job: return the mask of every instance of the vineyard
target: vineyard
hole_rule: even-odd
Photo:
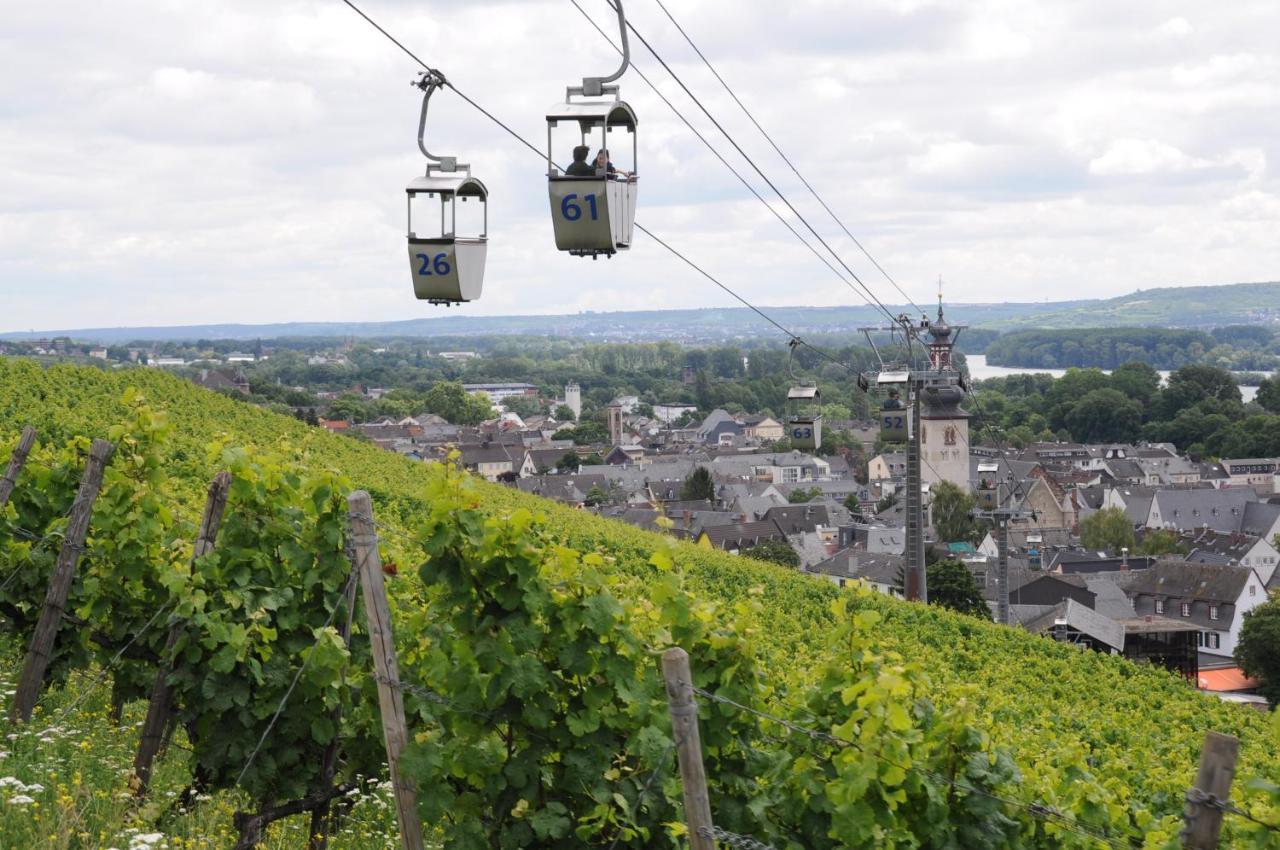
[[[676,645],[690,656],[712,815],[718,828],[777,848],[902,847],[1175,847],[1205,732],[1228,732],[1242,742],[1232,801],[1250,816],[1225,819],[1222,847],[1279,847],[1267,825],[1280,823],[1280,735],[1268,716],[1201,696],[1172,675],[931,608],[847,590],[780,568],[698,548],[470,478],[444,464],[422,464],[231,400],[150,369],[111,372],[0,359],[0,471],[29,425],[38,435],[0,513],[0,665],[12,719],[0,766],[0,846],[125,847],[399,847],[378,693],[394,687],[409,728],[399,772],[412,787],[427,844],[451,848],[684,847],[684,807],[660,658]],[[376,545],[395,635],[398,679],[375,672],[378,647],[357,582],[361,537],[348,515],[354,490],[372,495]],[[85,540],[76,540],[75,508],[95,470],[100,477]],[[53,635],[47,658],[29,649],[43,626]],[[47,613],[60,575],[68,581],[55,618]],[[38,672],[27,708],[20,676]]]

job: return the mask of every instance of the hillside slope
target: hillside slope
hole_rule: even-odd
[[[1207,730],[1227,731],[1243,740],[1239,777],[1263,776],[1279,781],[1280,738],[1266,716],[1202,696],[1172,675],[935,609],[866,596],[857,603],[883,615],[876,637],[883,650],[895,651],[930,671],[932,701],[943,706],[964,700],[977,706],[977,722],[997,744],[1009,748],[1035,797],[1073,811],[1086,804],[1142,809],[1170,824],[1179,817],[1182,794],[1193,778],[1201,742]],[[120,398],[127,387],[138,387],[153,404],[167,410],[177,429],[169,471],[186,487],[181,511],[195,512],[208,479],[216,472],[208,445],[216,443],[287,449],[312,466],[338,470],[372,493],[380,521],[402,529],[414,528],[425,510],[427,485],[435,470],[349,438],[336,436],[203,390],[155,370],[106,371],[60,366],[46,371],[28,361],[0,360],[0,460],[21,425],[32,424],[50,441],[77,434],[100,435],[126,412]],[[823,581],[745,559],[681,544],[672,549],[692,591],[726,605],[756,597],[765,603],[757,619],[764,670],[802,681],[820,658],[828,658],[832,602],[849,594]],[[604,553],[615,567],[642,577],[652,572],[651,554],[670,544],[665,538],[497,486],[481,485],[485,510],[500,514],[520,506],[540,510],[568,546]],[[1253,811],[1275,814],[1259,799]]]

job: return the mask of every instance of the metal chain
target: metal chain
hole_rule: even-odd
[[[1188,804],[1186,812],[1187,825],[1183,830],[1184,834],[1189,829],[1190,823],[1197,815],[1195,807],[1202,806],[1241,817],[1273,832],[1280,832],[1280,826],[1263,821],[1243,810],[1231,803],[1229,799],[1225,800],[1196,787],[1192,787],[1185,792],[1185,800]]]
[[[777,850],[770,845],[751,837],[733,833],[716,826],[709,827],[701,827],[698,832],[701,837],[714,840],[742,850]]]

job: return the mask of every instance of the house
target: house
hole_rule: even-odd
[[[1265,585],[1255,570],[1244,567],[1187,563],[1183,561],[1161,561],[1150,569],[1130,574],[1125,588],[1138,617],[1149,615],[1163,617],[1194,625],[1199,632],[1196,642],[1203,654],[1230,658],[1235,649],[1245,613],[1268,600]]]
[[[1245,507],[1239,529],[1242,533],[1262,538],[1268,540],[1273,540],[1280,531],[1280,505],[1260,502],[1250,502]]]
[[[722,409],[715,409],[704,419],[697,431],[698,441],[707,444],[716,445],[727,444],[732,445],[734,438],[743,435],[743,427],[726,411]]]
[[[538,389],[535,385],[524,383],[482,383],[480,384],[463,384],[464,390],[470,394],[475,395],[483,393],[494,403],[499,403],[504,399],[516,396],[525,396],[537,398]]]
[[[693,405],[674,403],[661,403],[653,405],[654,418],[668,425],[677,420],[686,413],[696,412],[697,407]]]
[[[826,559],[806,568],[806,572],[823,577],[842,588],[856,582],[865,583],[878,592],[893,596],[902,596],[900,578],[905,567],[905,560],[901,555],[870,554],[852,549],[843,549]]]
[[[193,383],[210,390],[233,392],[247,396],[250,392],[250,384],[242,372],[228,370],[200,369],[192,379]]]
[[[783,532],[789,536],[807,532],[812,532],[824,527],[834,529],[834,525],[830,522],[825,506],[807,504],[798,504],[774,507],[767,510],[761,519],[775,522]]]
[[[1183,533],[1180,543],[1188,548],[1187,561],[1192,563],[1246,566],[1257,571],[1264,584],[1271,585],[1280,559],[1280,553],[1268,538],[1236,532],[1225,534],[1206,529]]]
[[[736,554],[742,550],[770,540],[786,542],[786,535],[776,523],[770,520],[738,523],[709,527],[703,530],[697,541],[700,546],[718,549]]]
[[[786,433],[784,426],[779,422],[771,417],[760,415],[748,415],[742,419],[743,433],[747,438],[758,440],[762,442],[774,442],[783,439]]]
[[[1033,634],[1044,633],[1060,641],[1086,647],[1109,654],[1118,654],[1123,652],[1125,644],[1125,630],[1123,625],[1068,597],[1040,615],[1024,622],[1023,628]]]
[[[887,452],[876,456],[868,464],[868,481],[875,481],[899,479],[906,477],[906,456],[902,453],[891,453]]]
[[[1253,458],[1249,459],[1230,459],[1221,461],[1228,478],[1229,486],[1251,487],[1260,495],[1270,495],[1277,492],[1277,481],[1280,477],[1280,458]]]
[[[1257,495],[1252,489],[1238,487],[1219,489],[1164,489],[1157,491],[1153,497],[1149,512],[1143,524],[1152,529],[1167,528],[1181,531],[1207,527],[1222,533],[1240,530],[1246,505],[1257,500]]]
[[[518,470],[517,463],[523,464],[523,453],[516,458],[504,443],[487,443],[479,446],[464,446],[459,449],[459,462],[464,468],[477,474],[492,482],[497,481],[500,475],[516,475]]]

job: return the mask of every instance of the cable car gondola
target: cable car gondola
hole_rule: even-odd
[[[821,429],[822,425],[821,404],[821,394],[816,385],[807,384],[791,387],[788,392],[787,401],[787,421],[788,435],[794,448],[801,449],[816,450],[821,447]]]
[[[407,186],[408,252],[415,296],[432,304],[449,305],[477,300],[481,295],[487,250],[487,190],[482,182],[471,176],[469,164],[458,163],[456,156],[436,157],[425,146],[424,137],[429,101],[433,92],[447,82],[438,72],[430,71],[422,74],[420,80],[414,84],[424,92],[418,134],[418,146],[428,161],[426,174],[413,179]],[[479,202],[481,223],[478,236],[457,236],[458,200],[466,204],[473,200]],[[438,195],[440,203],[440,235],[420,235],[415,229],[415,220],[421,225],[435,211],[426,209]]]
[[[626,21],[621,0],[617,0],[617,11],[621,33],[623,56],[621,67],[609,77],[584,77],[582,86],[567,88],[565,102],[554,105],[547,113],[547,152],[549,200],[557,249],[577,256],[610,257],[618,251],[629,249],[633,237],[637,191],[636,162],[637,156],[636,115],[630,105],[620,99],[619,85],[608,85],[620,78],[629,66],[629,50]],[[577,125],[577,145],[588,149],[598,130],[601,152],[609,149],[609,134],[620,129],[629,132],[631,144],[631,171],[620,174],[613,170],[611,162],[601,166],[579,158],[562,172],[556,164],[555,130],[562,123]]]
[[[900,443],[908,441],[908,411],[905,400],[901,398],[902,390],[907,387],[910,373],[906,371],[889,372],[881,371],[876,380],[880,386],[889,388],[881,403],[879,416],[880,434],[883,441],[891,443]]]
[[[997,463],[984,461],[978,464],[978,475],[979,479],[977,505],[980,510],[987,511],[993,511],[999,508],[999,487],[998,483],[999,467]]]

